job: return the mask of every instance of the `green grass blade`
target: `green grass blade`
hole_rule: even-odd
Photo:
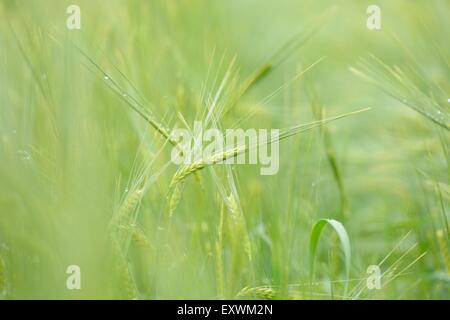
[[[331,219],[319,219],[314,225],[311,232],[310,237],[310,254],[309,258],[310,266],[310,271],[311,283],[313,278],[314,272],[315,259],[319,242],[320,236],[326,225],[330,225],[336,232],[339,238],[342,249],[344,254],[344,258],[346,274],[346,280],[349,279],[351,256],[351,250],[350,241],[348,235],[344,226],[339,222],[335,220]],[[348,285],[348,281],[346,281],[345,286],[344,292],[344,296],[347,296]]]

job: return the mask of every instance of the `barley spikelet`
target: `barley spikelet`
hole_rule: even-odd
[[[260,286],[262,287],[256,287],[252,288],[248,287],[244,287],[237,295],[239,297],[255,297],[259,299],[263,299],[272,300],[277,296],[277,291],[274,289],[270,287]]]
[[[246,151],[246,146],[235,147],[235,148],[218,153],[212,156],[206,160],[202,160],[196,161],[191,164],[181,167],[174,176],[171,183],[171,187],[175,185],[179,182],[185,179],[189,175],[205,168],[206,166],[213,165],[220,162],[234,157],[241,153]]]
[[[227,197],[226,205],[230,216],[234,224],[238,224],[239,214],[238,215],[239,210],[238,205],[232,193]]]
[[[179,182],[183,180],[189,175],[200,170],[201,170],[206,167],[206,163],[202,161],[198,161],[186,166],[184,166],[179,170],[177,172],[173,178],[171,183],[171,187],[175,185]]]
[[[132,193],[129,197],[128,196],[120,209],[119,214],[120,217],[125,217],[130,215],[136,207],[140,199],[141,199],[142,191],[141,189],[138,189]]]
[[[249,236],[247,232],[245,220],[243,215],[236,200],[234,195],[232,193],[227,197],[226,204],[233,226],[233,232],[236,237],[244,237],[244,250],[249,260],[252,261],[251,243]]]
[[[438,243],[444,259],[444,263],[446,268],[447,274],[449,274],[450,276],[450,256],[449,249],[444,236],[444,232],[440,229],[441,230],[437,230],[436,234],[438,241]]]
[[[110,228],[114,228],[121,222],[125,219],[130,217],[141,199],[143,193],[142,189],[137,189],[126,197],[123,203],[120,207],[117,213],[117,214],[114,215],[110,224]]]
[[[279,290],[270,286],[261,286],[259,287],[244,287],[237,295],[237,297],[248,298],[253,298],[271,300],[279,298],[284,294]],[[287,299],[292,300],[296,300],[303,299],[303,294],[297,290],[293,290],[289,289],[287,293]]]
[[[169,205],[169,217],[171,218],[178,205],[181,198],[182,193],[184,186],[184,181],[180,181],[180,182],[176,184],[172,194],[170,198]]]
[[[120,225],[119,227],[120,229],[125,231],[130,234],[132,241],[142,248],[151,249],[153,248],[150,242],[143,231],[137,226],[135,225]]]
[[[215,164],[222,161],[232,158],[243,152],[247,151],[247,146],[243,145],[244,146],[239,146],[229,150],[223,151],[225,152],[218,153],[214,155],[209,159],[208,163]]]
[[[245,239],[244,246],[244,250],[250,262],[252,261],[252,254],[251,243],[248,234],[246,234]]]

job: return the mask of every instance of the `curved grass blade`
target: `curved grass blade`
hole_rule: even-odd
[[[334,229],[337,234],[339,238],[340,242],[344,255],[346,279],[347,280],[349,279],[351,256],[351,248],[349,238],[344,226],[338,221],[331,219],[319,219],[314,225],[311,232],[310,239],[310,254],[309,258],[310,270],[310,280],[312,284],[314,273],[315,259],[320,237],[321,234],[326,225],[330,225]],[[347,296],[348,286],[348,281],[345,281],[344,296],[345,297]]]

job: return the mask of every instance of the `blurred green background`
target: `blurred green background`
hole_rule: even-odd
[[[315,299],[450,299],[450,236],[448,231],[449,181],[450,43],[449,1],[355,1],[301,0],[162,1],[112,0],[107,1],[1,0],[0,13],[0,298],[9,299],[189,299],[242,298]],[[169,185],[178,167],[170,162],[171,145],[129,106],[130,97],[167,128],[192,126],[210,105],[229,69],[232,74],[218,102],[231,110],[218,119],[221,128],[284,128],[369,107],[369,111],[327,124],[280,142],[280,171],[274,176],[260,176],[258,166],[244,165],[228,166],[218,165],[196,172],[174,190]],[[346,277],[342,251],[331,227],[321,236],[313,281],[309,264],[309,239],[313,223],[322,217],[341,221],[351,242],[350,277]],[[239,97],[239,87],[278,52],[290,54]],[[73,3],[81,8],[81,30],[66,29],[66,8]],[[367,267],[379,264],[383,275],[379,291],[366,288]],[[368,30],[366,8],[373,3],[381,8],[381,30]],[[81,267],[81,290],[69,290],[66,285],[69,265]],[[313,30],[310,40],[290,51],[283,45],[296,43],[297,35]],[[357,74],[370,68],[380,75],[368,82]],[[344,296],[344,283],[349,285],[349,294]],[[319,60],[307,73],[297,75]]]

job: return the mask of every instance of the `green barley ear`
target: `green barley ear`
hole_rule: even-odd
[[[250,298],[258,299],[271,300],[282,298],[285,299],[280,290],[275,287],[269,286],[261,286],[257,287],[244,287],[235,297],[247,299]],[[293,300],[299,300],[304,298],[303,294],[297,290],[289,289],[287,294],[286,299]]]
[[[191,174],[201,170],[207,166],[208,165],[201,160],[185,166],[180,167],[179,171],[178,169],[177,171],[173,177],[169,188],[171,188]]]
[[[120,224],[119,229],[124,231],[130,235],[133,242],[140,247],[146,249],[153,249],[153,246],[152,246],[150,241],[145,234],[143,230],[136,225],[132,224],[128,224],[130,225],[121,225]]]
[[[246,152],[252,148],[256,148],[261,144],[270,144],[276,141],[279,141],[298,134],[305,131],[310,130],[318,126],[343,118],[363,112],[370,110],[370,108],[362,109],[337,116],[316,121],[309,123],[291,127],[280,130],[280,134],[275,139],[251,144],[245,144],[223,151],[217,153],[213,155],[208,159],[200,159],[188,165],[181,166],[172,178],[170,185],[172,187],[192,174],[201,170],[208,166],[214,165],[221,162],[239,155]]]
[[[272,300],[276,298],[278,293],[274,288],[270,287],[260,286],[262,287],[253,287],[255,288],[248,287],[244,287],[237,295],[237,297],[249,298],[253,297],[257,299],[259,299]]]
[[[247,232],[246,225],[244,217],[234,196],[231,192],[227,198],[226,205],[233,226],[232,231],[233,229],[233,234],[235,238],[243,236],[244,238],[244,250],[246,254],[249,261],[252,262],[252,255],[250,238]]]
[[[137,189],[128,196],[120,209],[119,213],[120,217],[126,217],[132,214],[138,203],[141,199],[143,193],[141,189]]]
[[[128,194],[127,195],[123,203],[119,208],[118,212],[114,215],[110,224],[110,227],[113,227],[125,220],[129,220],[130,219],[140,200],[142,199],[143,191],[142,189],[138,189]]]
[[[238,210],[238,206],[236,201],[235,198],[231,192],[230,194],[226,199],[226,204],[229,214],[231,218],[234,223],[237,223],[239,215]]]
[[[183,189],[185,184],[184,181],[177,181],[170,197],[169,204],[169,217],[170,219],[173,215],[181,199]]]

